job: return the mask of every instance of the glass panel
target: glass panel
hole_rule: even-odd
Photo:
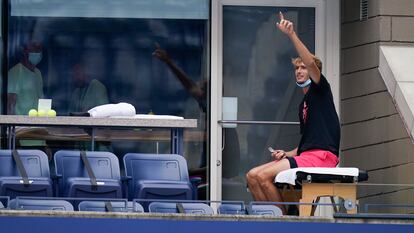
[[[1,78],[0,81],[0,114],[2,115],[6,113],[4,113],[3,104],[3,99],[5,99],[5,95],[6,95],[3,90],[7,87],[4,87],[2,86],[6,84],[3,82],[3,78]],[[3,34],[2,36],[3,30],[1,30],[0,35],[0,44],[1,42],[0,49],[0,64],[3,64],[4,53],[3,44],[4,46],[3,38],[4,40]],[[3,25],[3,13],[1,10],[0,15],[0,25]],[[3,131],[4,131],[2,126],[0,130],[1,138],[3,138]],[[4,76],[3,67],[3,65],[0,68],[1,75]]]
[[[71,1],[27,0],[12,0],[10,6],[7,56],[9,65],[8,80],[9,114],[27,115],[30,109],[37,108],[37,102],[40,97],[53,99],[52,107],[60,115],[68,115],[72,112],[84,112],[97,105],[124,102],[131,103],[139,114],[153,113],[163,115],[176,115],[198,120],[198,129],[183,133],[186,137],[184,152],[191,170],[206,167],[206,125],[209,75],[207,67],[208,55],[209,32],[208,19],[210,1],[202,0],[170,1],[172,0],[143,1],[75,0]],[[169,151],[169,145],[162,136],[158,141],[156,132],[153,140],[132,141],[128,140],[98,142],[98,149],[109,150],[120,156],[128,152],[137,152],[164,153]],[[50,144],[47,140],[30,142],[19,140],[19,146],[34,146],[56,150],[62,148],[89,148],[89,142],[74,143],[67,141]],[[205,169],[201,169],[201,175],[206,178]]]
[[[208,19],[209,9],[209,0],[138,0],[119,0],[115,1],[111,0],[101,0],[92,5],[90,0],[73,0],[69,1],[63,0],[11,0],[11,16],[18,16],[46,17],[86,17],[119,18],[146,18],[185,19]]]
[[[222,190],[223,200],[236,200],[251,201],[253,200],[251,196],[247,191],[247,184],[245,178],[247,171],[256,166],[271,161],[270,153],[267,149],[268,145],[274,148],[293,148],[297,146],[298,141],[300,138],[300,131],[299,126],[282,126],[260,125],[240,125],[239,123],[236,130],[232,129],[226,129],[225,134],[226,142],[223,154],[223,169]],[[244,141],[239,135],[240,158],[235,158],[237,155],[235,150],[237,150],[235,145],[238,133],[244,131],[249,132],[247,141],[251,140],[255,140],[258,144],[251,144],[243,145]],[[252,153],[255,158],[245,158],[248,156],[242,157],[248,153]],[[247,146],[248,151],[243,154],[242,146]],[[269,141],[269,145],[265,143]],[[247,161],[247,159],[251,159],[251,161]]]
[[[302,40],[313,53],[315,46],[315,9],[311,8],[244,6],[223,6],[223,96],[233,96],[238,98],[239,105],[238,120],[279,121],[298,121],[298,106],[303,96],[300,89],[296,87],[293,68],[291,64],[291,58],[297,57],[296,51],[288,38],[274,27],[277,20],[276,13],[280,11],[284,12],[285,17],[293,21],[297,32]],[[298,126],[242,125],[238,125],[236,129],[225,129],[225,145],[223,153],[223,200],[242,200],[251,199],[250,194],[246,193],[244,176],[249,169],[270,159],[267,147],[271,146],[276,149],[294,149],[299,142],[300,137]],[[242,189],[233,189],[235,183],[239,184]]]

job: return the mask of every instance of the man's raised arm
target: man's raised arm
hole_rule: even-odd
[[[189,91],[192,96],[198,101],[201,101],[204,97],[204,92],[193,80],[189,78],[185,72],[174,63],[165,50],[160,47],[158,43],[155,44],[156,48],[152,55],[164,62],[178,79],[185,88],[185,89]]]
[[[276,24],[280,31],[281,31],[287,35],[290,39],[294,45],[295,48],[306,67],[310,76],[310,77],[314,83],[318,84],[320,80],[320,71],[316,64],[314,60],[314,55],[311,53],[309,51],[299,38],[293,28],[293,24],[291,21],[284,19],[283,13],[279,12],[279,15],[280,21]]]

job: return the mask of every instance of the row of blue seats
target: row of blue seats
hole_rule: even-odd
[[[39,150],[0,150],[0,196],[8,196],[12,199],[18,196],[65,197],[100,198],[127,198],[131,200],[137,198],[146,199],[196,200],[196,182],[190,182],[186,160],[182,156],[174,154],[151,154],[127,153],[123,158],[125,170],[125,175],[121,177],[118,158],[112,153],[99,151],[88,152],[63,150],[57,151],[54,156],[54,175],[50,175],[48,159],[45,153]]]
[[[150,203],[148,207],[148,212],[153,213],[174,213],[197,214],[205,214],[210,215],[214,214],[213,208],[205,203],[199,203],[187,202],[183,203],[179,202],[159,202],[155,201]],[[16,198],[10,201],[8,205],[9,209],[24,210],[39,210],[70,211],[74,211],[74,208],[70,201],[62,200],[28,199]],[[108,207],[108,202],[102,201],[80,201],[77,210],[82,211],[113,212],[127,212],[144,213],[144,208],[138,201],[110,201],[110,207]],[[243,204],[231,203],[221,203],[217,210],[218,214],[247,215],[255,215],[278,216],[282,216],[282,211],[274,205],[268,204],[255,204],[251,203],[246,209]]]

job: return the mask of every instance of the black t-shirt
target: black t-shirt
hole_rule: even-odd
[[[327,150],[338,156],[339,152],[340,134],[340,125],[338,116],[334,105],[333,98],[330,86],[325,77],[321,74],[320,83],[316,84],[312,82],[299,107],[300,129],[302,136],[298,148],[298,156],[301,152],[313,149],[320,149]]]

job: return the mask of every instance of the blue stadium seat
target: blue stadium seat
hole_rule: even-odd
[[[72,204],[67,201],[63,200],[39,199],[23,199],[18,198],[11,200],[9,203],[9,207],[10,209],[21,210],[42,210],[51,211],[49,210],[58,211],[73,211],[74,209],[72,205]]]
[[[243,203],[222,203],[221,205],[220,203],[218,210],[218,214],[222,214],[237,215],[246,215],[246,210]]]
[[[128,153],[123,158],[128,184],[128,195],[129,199],[163,199],[186,200],[191,200],[195,198],[192,185],[189,179],[188,170],[186,161],[182,156],[174,154],[150,154]],[[144,208],[146,209],[146,204],[144,204]]]
[[[180,213],[179,208],[178,206],[177,208],[177,203],[169,202],[151,202],[149,205],[149,212],[160,213]],[[204,203],[181,203],[184,211],[184,213],[189,214],[214,214],[214,212],[212,208],[208,205]]]
[[[114,212],[136,212],[140,213],[144,212],[143,206],[138,203],[139,202],[132,203],[134,202],[116,201],[110,201],[112,210]],[[78,207],[79,211],[87,211],[106,212],[110,212],[107,207],[105,201],[83,201],[79,203]]]
[[[87,164],[82,160],[80,151],[71,151],[61,150],[55,153],[54,157],[58,191],[58,195],[62,197],[73,197],[96,198],[122,198],[122,188],[120,176],[120,171],[118,159],[115,155],[109,152],[85,152],[86,157],[96,181],[95,185],[93,184],[94,180],[88,171]]]
[[[281,216],[283,215],[282,210],[278,207],[274,205],[270,204],[260,204],[250,203],[249,207],[247,211],[249,215],[255,215],[274,216]]]
[[[16,156],[18,156],[24,171],[28,177],[24,178],[25,175],[19,170],[18,165],[13,157],[11,150],[0,150],[0,196],[8,196],[12,199],[18,196],[39,196],[46,197],[53,196],[52,182],[50,178],[50,173],[47,155],[43,152],[39,150],[17,150]]]
[[[0,196],[0,209],[7,208],[8,204],[10,201],[10,197],[8,196]]]

